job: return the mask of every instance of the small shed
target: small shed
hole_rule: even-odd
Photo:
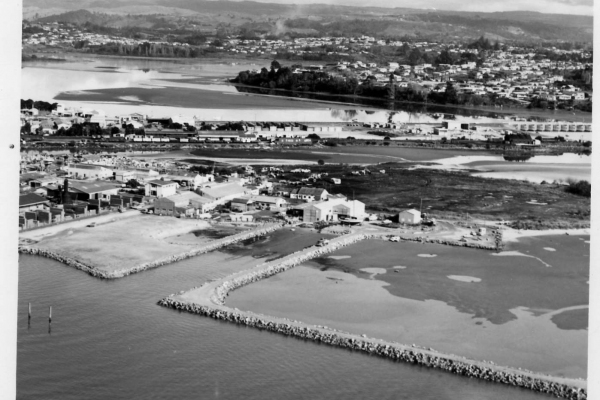
[[[413,224],[419,224],[421,221],[421,212],[417,210],[413,209],[408,209],[410,210],[405,210],[400,212],[398,215],[398,220],[400,223]]]

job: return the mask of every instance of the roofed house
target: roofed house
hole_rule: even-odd
[[[80,179],[106,179],[112,177],[114,173],[110,169],[103,167],[99,165],[79,163],[80,164],[71,164],[65,167],[65,169],[73,178]]]
[[[337,221],[343,217],[349,217],[361,219],[365,216],[365,204],[357,200],[349,201],[341,198],[325,201],[319,201],[311,202],[294,206],[296,213],[302,215],[303,221],[308,223],[322,221]]]
[[[238,197],[231,200],[231,204],[230,207],[231,211],[240,212],[245,212],[250,210],[252,205],[255,202],[248,197]]]
[[[308,202],[313,201],[322,201],[327,200],[329,194],[324,188],[320,188],[300,187],[302,188],[297,188],[293,190],[290,194],[290,198],[295,199],[299,199],[304,200]]]
[[[34,193],[27,193],[29,194],[19,195],[19,212],[32,211],[30,210],[44,209],[48,207],[49,203],[47,199]]]
[[[219,203],[219,204],[223,204],[237,197],[240,197],[247,193],[243,187],[236,183],[221,183],[223,184],[214,185],[210,187],[206,187],[201,189],[202,196],[206,197],[215,201]]]
[[[281,208],[287,204],[286,200],[280,197],[264,196],[254,196],[250,199],[254,202],[254,204],[263,208],[271,209],[272,208]]]
[[[69,191],[77,195],[71,198],[79,200],[100,199],[109,199],[111,195],[117,195],[120,189],[120,186],[112,182],[102,181],[71,181],[69,183]]]
[[[180,186],[184,186],[189,187],[194,190],[200,186],[205,183],[213,182],[215,177],[211,174],[204,175],[196,174],[195,176],[175,175],[164,175],[165,178],[178,183]]]
[[[192,202],[202,196],[194,192],[188,191],[189,192],[178,193],[170,196],[157,198],[154,202],[154,210],[155,214],[164,215],[171,215],[186,214],[186,210],[190,208],[194,208]]]
[[[398,215],[398,222],[402,223],[413,224],[419,224],[421,221],[421,212],[417,210],[413,209],[408,209],[410,210],[405,210],[400,212]]]

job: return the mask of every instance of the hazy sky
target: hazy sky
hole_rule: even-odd
[[[472,1],[466,0],[422,0],[418,1],[410,0],[258,0],[265,2],[291,3],[300,4],[321,3],[345,5],[366,6],[395,7],[422,8],[433,8],[447,10],[492,12],[499,11],[514,11],[519,10],[536,11],[546,13],[577,14],[593,16],[593,0],[476,0]]]

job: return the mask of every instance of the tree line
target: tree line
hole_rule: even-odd
[[[289,67],[280,65],[278,61],[273,61],[270,70],[264,67],[259,72],[241,71],[236,78],[232,79],[233,83],[269,89],[283,89],[298,92],[317,92],[339,95],[352,95],[396,101],[425,102],[440,104],[473,105],[507,105],[512,104],[511,100],[500,97],[496,94],[482,96],[471,94],[459,93],[451,82],[447,82],[445,91],[439,92],[430,91],[414,83],[406,88],[398,86],[393,74],[391,74],[387,83],[380,84],[374,76],[367,77],[362,83],[350,73],[335,75],[322,71],[310,71],[297,74],[292,72],[297,68],[302,68],[298,63]]]

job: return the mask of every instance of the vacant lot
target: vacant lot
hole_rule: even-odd
[[[198,237],[198,243],[173,244],[171,237],[189,232],[204,229],[212,229],[210,224],[204,221],[179,219],[170,217],[162,217],[147,215],[139,215],[128,219],[91,227],[83,227],[63,231],[57,234],[43,239],[34,245],[38,248],[50,250],[108,272],[137,265],[184,252],[203,243],[203,237]]]

